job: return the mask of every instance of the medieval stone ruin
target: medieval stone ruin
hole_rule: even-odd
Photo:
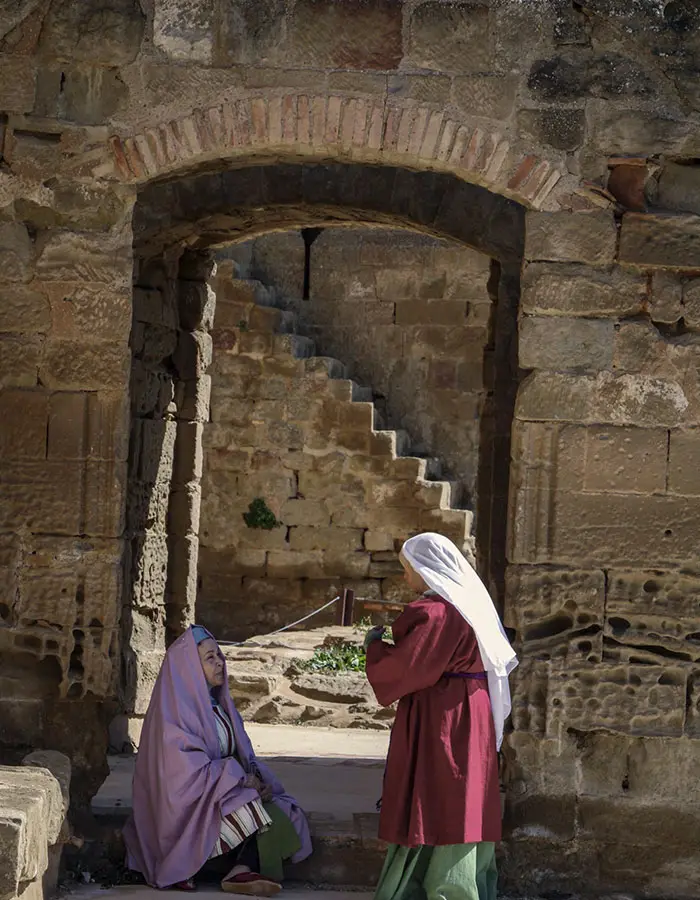
[[[517,895],[624,892],[647,897],[691,898],[700,893],[700,540],[700,5],[690,0],[8,0],[0,4],[0,900],[50,893],[63,845],[81,843],[81,817],[108,772],[107,750],[137,733],[165,647],[196,616],[230,641],[269,631],[320,606],[345,587],[376,601],[403,599],[394,553],[404,538],[422,529],[443,531],[470,553],[515,635],[521,663],[513,678],[514,712],[506,749],[503,884]],[[243,517],[259,499],[275,527],[252,529]]]

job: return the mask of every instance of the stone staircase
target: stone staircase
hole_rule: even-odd
[[[407,481],[412,486],[414,498],[419,495],[422,513],[414,528],[405,531],[439,530],[456,542],[473,562],[472,514],[461,483],[445,479],[440,458],[413,451],[410,435],[405,430],[388,428],[383,414],[376,404],[372,389],[352,379],[347,365],[338,359],[318,355],[313,339],[297,333],[297,320],[294,312],[284,308],[284,300],[278,297],[273,289],[256,280],[237,277],[233,261],[225,260],[219,263],[213,286],[217,297],[214,328],[212,333],[214,345],[214,372],[223,352],[278,360],[281,368],[295,361],[302,361],[302,369],[288,369],[299,372],[303,388],[319,396],[326,395],[340,405],[339,419],[369,434],[369,451],[343,446],[342,428],[339,428],[338,449],[383,458],[390,465],[375,465],[376,472],[387,473],[391,483],[385,484],[386,507],[402,505],[405,500],[395,498],[408,496]]]

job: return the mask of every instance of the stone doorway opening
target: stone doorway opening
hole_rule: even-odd
[[[402,526],[412,532],[428,528],[432,503],[434,530],[450,531],[450,523],[477,549],[478,565],[502,605],[504,590],[510,429],[517,383],[517,315],[525,210],[512,201],[449,175],[361,165],[299,163],[202,172],[175,180],[151,183],[140,193],[134,215],[134,320],[132,334],[132,419],[127,507],[127,551],[123,624],[122,714],[113,727],[112,746],[133,740],[127,723],[143,716],[166,645],[193,619],[199,576],[204,598],[227,547],[199,545],[203,472],[222,448],[231,459],[236,439],[216,448],[216,421],[210,423],[210,393],[219,360],[240,366],[247,357],[248,378],[240,372],[226,376],[245,391],[259,391],[262,344],[288,352],[291,361],[308,336],[274,333],[283,312],[254,302],[258,322],[266,318],[267,338],[250,329],[250,311],[237,320],[237,301],[216,284],[229,319],[217,317],[213,278],[217,249],[268,235],[319,227],[329,235],[341,226],[402,229],[432,243],[464,247],[465,258],[477,260],[487,312],[482,325],[437,326],[426,296],[416,357],[444,391],[456,391],[457,377],[479,379],[479,402],[464,403],[478,432],[476,459],[468,475],[452,465],[461,494],[452,508],[440,480],[433,480],[426,515]],[[354,399],[350,379],[334,377],[323,360],[314,377],[328,393],[324,406],[353,424],[333,423],[330,450],[343,454],[342,441],[371,441],[385,461],[374,462],[367,443],[366,465],[378,470],[371,474],[378,504],[387,491],[414,489],[427,476],[426,461],[415,455],[402,462],[397,444],[398,414],[378,428],[382,408],[377,418],[366,390]],[[301,552],[312,569],[319,555],[308,526],[301,522],[286,529],[284,548],[264,548],[266,572],[254,572],[262,561],[249,556],[232,577],[290,581]],[[376,534],[377,550],[356,553],[355,570],[339,570],[338,578],[367,578],[373,554],[388,554],[387,534]],[[338,537],[330,521],[326,538],[364,542],[368,528],[338,522]],[[401,486],[394,472],[401,465],[415,468]],[[277,444],[298,455],[304,449],[289,445],[289,429]],[[307,346],[300,355],[304,369],[316,367]],[[390,488],[382,484],[381,466],[393,468]],[[240,622],[230,636],[251,633],[252,623]],[[311,607],[301,593],[288,612]],[[296,473],[296,489],[287,499],[306,501]],[[303,549],[291,549],[292,529],[299,528],[294,538]],[[441,359],[445,346],[452,346],[453,357]],[[211,591],[210,610],[219,601]],[[299,581],[309,577],[302,565]]]

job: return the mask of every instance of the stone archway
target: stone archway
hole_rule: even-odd
[[[339,161],[375,165],[379,164],[446,173],[513,199],[527,208],[546,210],[594,208],[587,196],[576,177],[569,175],[564,156],[551,149],[528,144],[503,131],[494,129],[476,117],[452,117],[439,107],[405,101],[374,100],[346,94],[308,94],[271,92],[244,97],[205,109],[193,109],[190,114],[139,133],[113,135],[104,150],[92,154],[82,163],[95,176],[138,185],[163,178],[174,177],[224,162],[237,168],[266,161]]]
[[[505,575],[505,519],[501,512],[508,493],[509,432],[516,390],[517,346],[515,341],[519,276],[524,238],[524,210],[520,204],[449,174],[415,171],[384,165],[288,163],[198,173],[149,183],[140,191],[133,221],[136,289],[135,324],[139,337],[131,344],[137,348],[132,377],[132,458],[144,459],[143,435],[154,434],[166,444],[172,482],[132,476],[130,508],[146,523],[153,489],[161,492],[156,527],[141,527],[128,515],[135,549],[131,557],[135,610],[130,617],[141,652],[130,656],[132,669],[126,672],[129,711],[142,715],[150,681],[160,659],[166,634],[173,634],[192,617],[196,591],[198,512],[191,503],[200,494],[202,428],[207,419],[207,368],[212,358],[208,333],[212,319],[206,278],[209,249],[269,231],[313,225],[371,224],[397,226],[445,238],[480,251],[494,262],[490,291],[496,313],[487,351],[498,360],[490,367],[492,383],[482,415],[479,533],[487,572],[502,601]],[[143,395],[152,389],[144,372],[144,358],[158,381],[173,384],[163,403],[137,411]],[[148,572],[155,576],[153,597],[148,582]],[[146,694],[138,689],[142,671]],[[151,613],[143,609],[156,601]]]

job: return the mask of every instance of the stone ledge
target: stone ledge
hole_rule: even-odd
[[[62,835],[67,805],[67,796],[62,789],[62,782],[67,787],[65,773],[70,771],[70,764],[65,757],[60,761],[62,773],[57,779],[47,768],[35,768],[39,760],[31,758],[25,767],[0,767],[0,900],[11,900],[29,889],[43,896],[42,878],[50,866],[49,848],[58,843]],[[44,765],[57,763],[55,758],[40,760]],[[47,890],[54,887],[48,880]],[[61,754],[51,754],[57,758]]]

